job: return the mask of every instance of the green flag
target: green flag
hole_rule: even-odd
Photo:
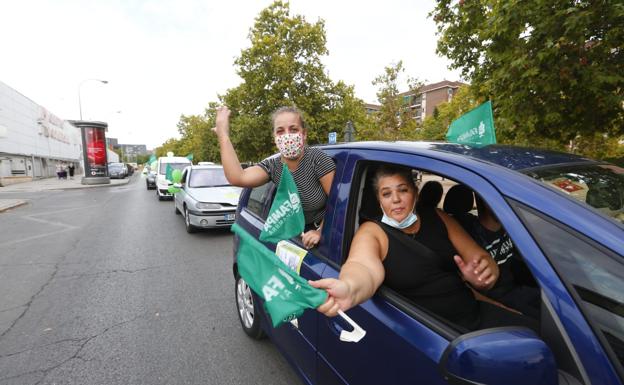
[[[271,318],[273,327],[277,327],[282,323],[298,317],[308,308],[314,309],[326,301],[327,293],[323,290],[314,288],[308,284],[306,280],[298,275],[265,246],[237,224],[232,225],[232,231],[239,236],[239,247],[237,256],[238,268],[239,273],[255,293],[264,300],[264,307]]]
[[[166,170],[166,178],[170,183],[173,179],[172,175],[173,169],[169,163],[167,163]]]
[[[274,200],[260,236],[260,240],[275,243],[281,240],[289,239],[303,232],[305,224],[303,210],[297,188],[292,175],[284,163],[282,170],[281,178]]]
[[[193,159],[193,153],[191,153],[187,155],[186,158],[190,160],[192,163]]]
[[[146,164],[150,165],[151,163],[156,161],[157,159],[155,155],[156,154],[151,154],[150,158],[149,159],[146,163]]]
[[[447,141],[451,142],[481,146],[496,143],[495,129],[491,104],[491,101],[488,101],[468,112],[452,122],[446,135]]]

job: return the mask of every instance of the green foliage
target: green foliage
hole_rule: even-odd
[[[471,81],[473,91],[478,99],[492,99],[498,134],[506,141],[544,144],[546,140],[556,147],[560,147],[579,137],[596,142],[596,132],[614,138],[624,134],[624,27],[624,3],[616,1],[551,0],[506,1],[494,0],[439,0],[432,14],[439,30],[438,52],[452,60],[452,67],[461,70],[464,77]]]
[[[377,140],[381,139],[390,140],[400,140],[413,139],[416,134],[416,130],[418,126],[410,108],[412,101],[411,96],[401,96],[399,90],[399,78],[405,71],[402,61],[400,61],[384,68],[384,73],[380,75],[373,80],[372,84],[378,86],[377,97],[381,107],[378,113],[373,116],[373,120],[377,128],[371,128],[370,137],[365,139]],[[422,84],[414,78],[408,78],[408,89],[417,94]]]
[[[328,132],[336,131],[341,138],[348,120],[353,121],[356,127],[366,120],[362,101],[356,98],[352,87],[341,82],[333,83],[327,75],[320,59],[327,53],[324,23],[321,19],[314,23],[308,23],[303,16],[291,16],[288,3],[277,1],[261,12],[249,34],[251,47],[243,50],[235,62],[237,73],[244,81],[239,86],[229,90],[220,99],[232,110],[231,123],[231,138],[241,161],[256,161],[275,152],[272,135],[271,113],[279,107],[294,105],[303,111],[308,129],[307,137],[310,144],[327,142]]]

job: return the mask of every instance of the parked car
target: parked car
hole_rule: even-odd
[[[159,200],[162,200],[166,198],[173,198],[172,194],[168,192],[169,187],[171,186],[172,182],[166,178],[166,171],[168,166],[173,170],[177,169],[182,170],[193,163],[185,157],[177,157],[170,153],[165,157],[159,157],[157,161],[156,172],[156,195]]]
[[[411,167],[418,174],[437,175],[470,188],[490,206],[508,233],[541,294],[540,334],[518,327],[495,328],[465,333],[448,321],[417,306],[384,285],[367,301],[346,313],[368,333],[357,343],[340,341],[339,332],[351,329],[340,317],[328,318],[314,310],[307,310],[296,321],[273,328],[260,300],[238,274],[236,255],[239,238],[235,236],[233,269],[235,281],[235,296],[241,327],[251,337],[269,336],[306,384],[514,384],[624,384],[624,168],[568,154],[533,149],[496,145],[479,148],[445,143],[370,143],[352,143],[319,147],[335,160],[337,168],[329,196],[320,245],[308,251],[300,270],[301,277],[311,280],[337,276],[347,256],[352,238],[362,219],[379,209],[370,185],[372,167],[386,162]],[[236,223],[258,239],[277,187],[268,183],[259,187],[244,190],[238,206]],[[288,241],[302,248],[300,237]],[[273,251],[276,245],[265,243]]]
[[[108,166],[108,173],[110,178],[113,179],[122,179],[126,177],[127,175],[127,169],[124,163],[109,163]]]
[[[240,187],[231,186],[225,177],[222,165],[193,165],[185,168],[182,174],[182,179],[180,185],[180,191],[174,194],[175,214],[183,213],[186,230],[190,233],[194,232],[199,228],[208,228],[229,227],[234,223],[236,209],[241,191]]]
[[[127,172],[127,176],[132,176],[134,173],[134,168],[131,164],[127,163],[123,164],[125,165]]]

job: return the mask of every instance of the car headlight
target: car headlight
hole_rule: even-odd
[[[221,208],[221,204],[209,203],[197,202],[195,205],[197,209],[204,210],[216,210]]]

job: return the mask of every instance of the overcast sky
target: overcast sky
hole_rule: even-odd
[[[117,137],[120,143],[147,145],[150,149],[177,135],[177,125],[180,115],[202,114],[208,103],[241,82],[233,68],[234,58],[249,46],[248,33],[258,13],[273,1],[269,0],[225,0],[220,2],[205,0],[21,0],[0,2],[0,80],[63,119],[79,119],[79,90],[81,95],[83,119],[109,122],[108,137]],[[355,86],[356,94],[366,102],[376,103],[375,88],[370,82],[390,64],[402,59],[409,74],[423,81],[459,80],[458,71],[449,71],[447,59],[436,56],[435,24],[427,15],[434,6],[434,0],[341,1],[337,0],[291,0],[291,14],[302,14],[310,23],[322,18],[325,22],[329,54],[323,60],[332,81],[341,80]],[[108,80],[107,85],[87,78]]]

